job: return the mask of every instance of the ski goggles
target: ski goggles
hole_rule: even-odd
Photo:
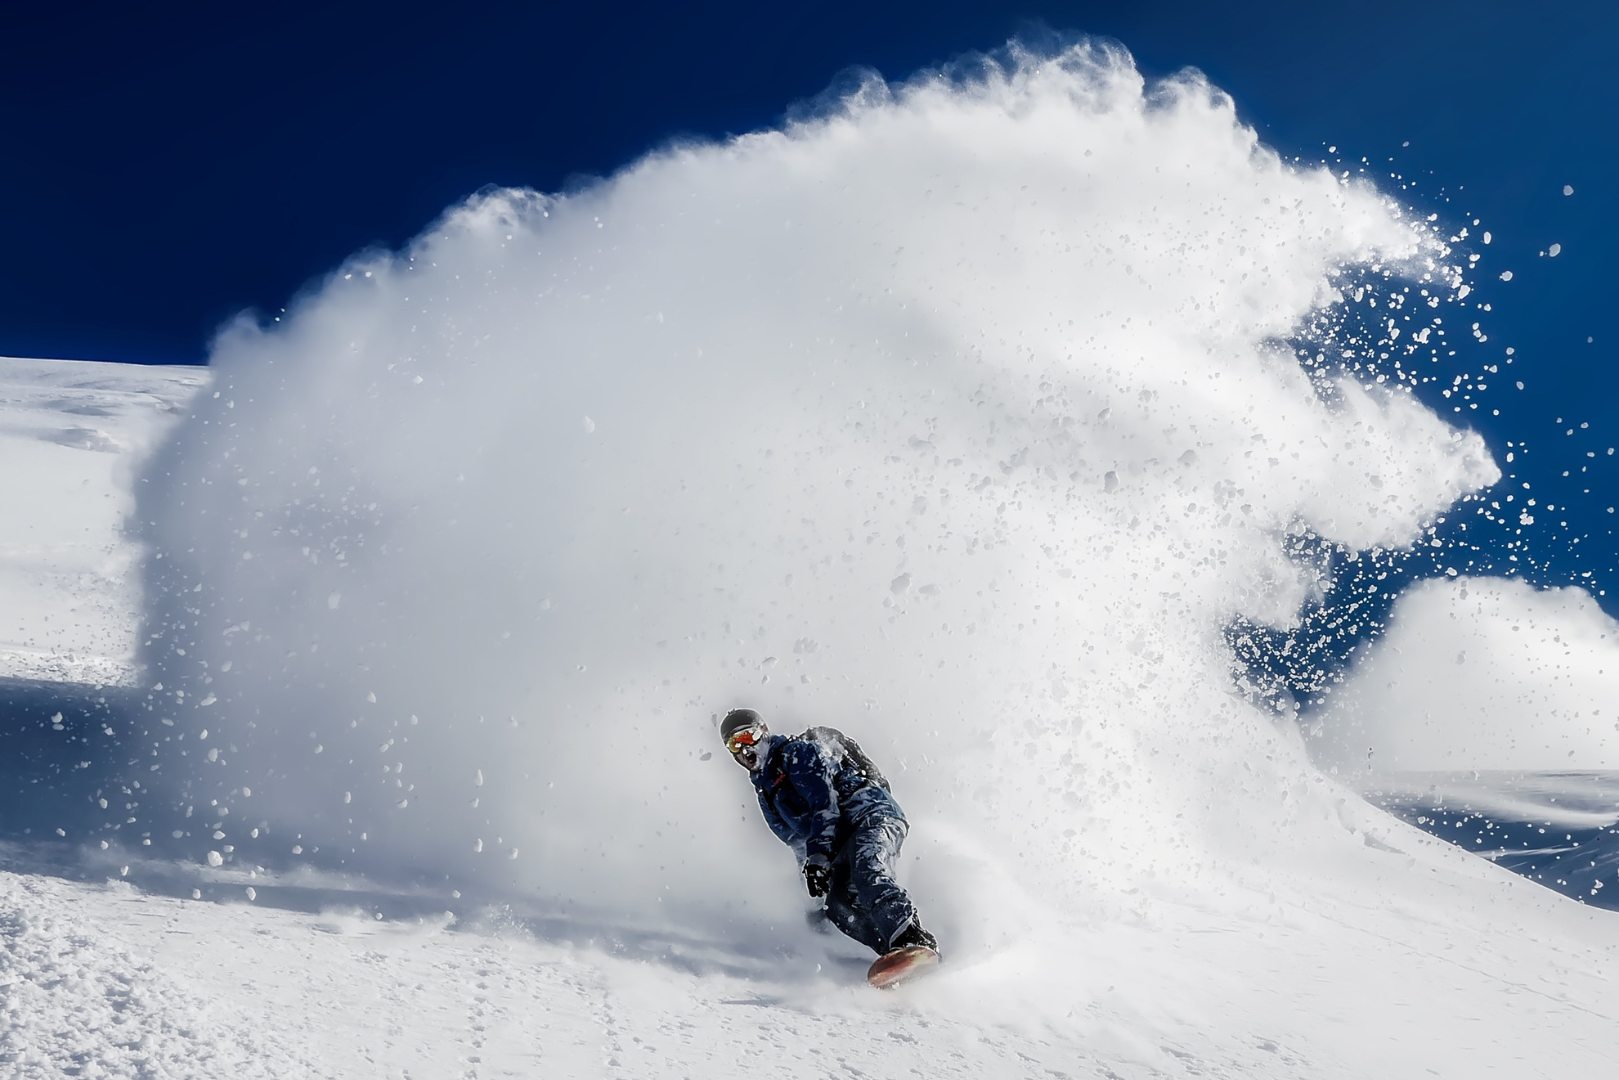
[[[734,755],[738,753],[745,748],[755,746],[764,739],[766,733],[758,726],[749,726],[741,729],[733,733],[726,741],[727,749]]]

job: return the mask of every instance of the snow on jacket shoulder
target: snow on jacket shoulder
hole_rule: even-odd
[[[762,768],[752,774],[763,815],[776,836],[795,850],[802,860],[828,863],[855,826],[879,815],[905,819],[902,810],[882,784],[881,776],[869,777],[856,758],[844,749],[845,736],[831,728],[814,728],[798,736],[772,736]]]

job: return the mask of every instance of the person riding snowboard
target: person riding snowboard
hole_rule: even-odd
[[[813,727],[795,736],[772,735],[758,713],[748,708],[730,711],[720,725],[720,736],[737,762],[749,770],[766,824],[797,855],[810,897],[825,898],[825,915],[840,931],[883,955],[918,946],[937,952],[936,938],[922,927],[909,896],[894,878],[894,867],[908,830],[907,818],[889,791],[889,784],[853,739],[829,727]]]

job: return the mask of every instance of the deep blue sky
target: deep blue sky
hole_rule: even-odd
[[[1491,301],[1489,358],[1512,343],[1521,357],[1489,395],[1502,416],[1470,416],[1498,448],[1527,437],[1534,490],[1572,507],[1568,530],[1544,552],[1582,551],[1541,574],[1545,581],[1614,566],[1613,518],[1604,509],[1619,500],[1619,459],[1604,454],[1619,438],[1609,255],[1619,238],[1614,186],[1619,160],[1619,4],[1208,2],[847,2],[674,5],[513,3],[168,3],[10,3],[0,10],[0,354],[153,362],[202,362],[213,329],[241,308],[277,309],[303,284],[366,244],[401,244],[453,201],[490,182],[551,189],[616,168],[674,134],[722,135],[776,123],[789,103],[821,92],[842,68],[868,64],[892,78],[1043,26],[1117,38],[1150,74],[1196,65],[1234,96],[1244,116],[1283,153],[1368,159],[1420,180],[1421,197],[1455,223],[1476,216],[1495,234],[1479,299]],[[1456,372],[1474,372],[1486,354],[1462,351]],[[1554,241],[1564,246],[1557,260],[1536,255]],[[1507,267],[1517,274],[1510,286],[1493,281]]]

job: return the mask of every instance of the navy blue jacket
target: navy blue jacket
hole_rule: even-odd
[[[855,827],[881,817],[905,818],[879,774],[874,780],[842,746],[841,733],[829,728],[816,728],[797,736],[771,735],[762,754],[763,767],[750,774],[766,822],[778,838],[793,848],[802,861],[829,864]]]

